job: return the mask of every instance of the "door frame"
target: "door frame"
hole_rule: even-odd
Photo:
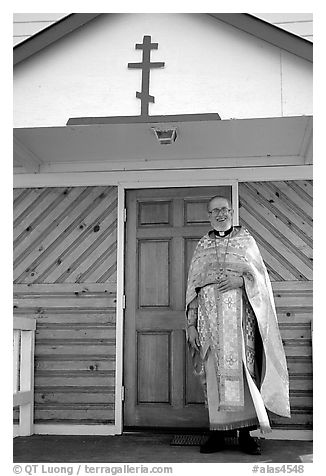
[[[122,434],[123,430],[123,400],[124,396],[123,377],[124,351],[124,326],[125,304],[125,289],[124,285],[125,267],[125,228],[126,218],[125,199],[126,191],[130,189],[161,188],[203,187],[208,186],[231,186],[232,190],[232,204],[234,211],[234,216],[233,221],[235,226],[239,224],[238,180],[224,180],[200,178],[200,170],[197,177],[193,179],[186,178],[177,182],[164,180],[160,181],[142,182],[121,182],[118,184],[117,237],[118,246],[117,255],[117,287],[116,320],[116,370],[115,393],[115,428],[116,434]]]

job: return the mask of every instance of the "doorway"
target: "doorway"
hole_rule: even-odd
[[[131,190],[126,192],[126,206],[127,210],[125,284],[126,303],[124,327],[124,384],[125,390],[124,413],[124,427],[137,427],[204,428],[208,426],[208,415],[204,403],[204,397],[198,378],[193,375],[192,366],[188,353],[185,335],[185,296],[188,270],[193,252],[198,241],[210,228],[206,210],[207,202],[213,195],[222,195],[232,200],[232,185],[226,186],[149,189]]]

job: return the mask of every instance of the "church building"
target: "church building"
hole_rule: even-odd
[[[14,46],[14,181],[14,316],[36,318],[34,389],[34,433],[51,434],[117,435],[124,431],[157,428],[207,428],[208,418],[200,383],[193,374],[185,337],[185,293],[188,268],[196,242],[210,229],[206,207],[209,197],[220,194],[232,200],[235,224],[243,225],[256,239],[271,278],[278,318],[290,376],[291,419],[272,417],[273,438],[311,439],[312,433],[312,166],[312,42],[247,13],[78,13],[65,16]]]

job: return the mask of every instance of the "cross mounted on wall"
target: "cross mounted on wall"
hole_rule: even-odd
[[[141,92],[136,91],[136,97],[141,100],[141,116],[149,116],[149,102],[154,103],[154,96],[150,95],[149,90],[150,70],[153,68],[160,68],[164,67],[165,63],[163,62],[151,62],[150,59],[151,50],[158,49],[158,43],[151,43],[151,36],[147,35],[143,37],[143,44],[135,44],[135,49],[139,49],[143,50],[142,62],[132,63],[128,63],[128,68],[137,69],[142,69],[142,87]]]
[[[149,103],[155,103],[155,98],[149,92],[150,70],[154,68],[163,68],[166,62],[150,62],[151,50],[158,50],[158,43],[152,43],[151,36],[145,35],[141,44],[136,43],[135,50],[143,50],[142,62],[128,63],[128,68],[133,69],[142,69],[142,88],[140,92],[136,90],[136,97],[141,100],[141,114],[137,116],[124,116],[86,117],[78,117],[70,118],[67,122],[67,126],[75,125],[108,124],[155,123],[168,123],[200,121],[212,121],[221,120],[218,113],[163,115],[159,115],[149,116]],[[165,139],[164,134],[172,132],[174,134],[172,138],[174,141],[176,137],[176,128],[169,126],[168,129],[159,131],[161,135],[158,139],[161,144],[167,143],[171,143],[171,139]],[[155,134],[159,133],[155,130]]]

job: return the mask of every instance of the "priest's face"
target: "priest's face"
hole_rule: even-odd
[[[208,204],[208,212],[210,221],[213,228],[217,231],[225,231],[232,227],[233,221],[233,211],[229,201],[225,198],[221,197],[216,197],[211,200]]]

